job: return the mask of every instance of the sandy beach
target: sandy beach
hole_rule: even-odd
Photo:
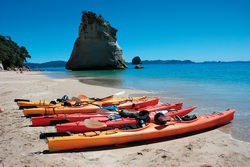
[[[35,100],[44,99],[51,100],[67,95],[70,97],[84,94],[90,97],[104,97],[124,90],[118,89],[89,85],[84,84],[75,79],[52,79],[47,77],[40,72],[25,72],[22,74],[11,71],[4,71],[0,73],[0,108],[5,109],[0,114],[0,127],[0,146],[1,150],[0,155],[0,166],[6,167],[15,166],[24,166],[28,167],[41,166],[47,167],[62,166],[113,166],[118,167],[137,166],[141,166],[145,167],[150,166],[200,166],[205,167],[228,166],[247,167],[250,163],[250,143],[245,142],[234,139],[228,134],[216,129],[200,133],[184,135],[180,137],[127,144],[117,146],[113,146],[58,153],[46,153],[47,145],[45,141],[39,139],[40,132],[55,132],[54,127],[30,127],[30,119],[23,117],[22,110],[19,110],[13,99],[20,98]],[[144,92],[132,90],[125,90],[124,96]]]

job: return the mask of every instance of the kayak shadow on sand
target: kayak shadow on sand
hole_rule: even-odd
[[[190,132],[185,134],[177,135],[169,137],[165,137],[156,139],[140,141],[133,142],[122,144],[113,145],[107,146],[101,146],[88,148],[80,149],[69,150],[65,151],[51,152],[48,150],[33,152],[33,154],[53,154],[68,153],[87,152],[93,152],[103,150],[101,151],[107,150],[120,149],[124,148],[133,147],[144,145],[169,141],[177,139],[185,138],[191,136],[217,129],[226,125],[231,124],[231,122],[228,123],[224,125],[207,129],[194,132]],[[166,125],[159,125],[159,129],[166,127]]]

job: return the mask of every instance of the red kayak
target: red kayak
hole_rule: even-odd
[[[89,119],[94,121],[91,122],[95,123],[96,121],[99,122],[105,122],[106,126],[98,127],[93,127],[87,126],[85,125],[85,121],[81,121],[69,123],[59,124],[56,125],[57,132],[70,132],[75,133],[88,131],[99,130],[103,130],[112,129],[115,127],[117,127],[126,124],[135,124],[139,121],[134,118],[122,118],[114,120],[111,120],[107,117],[102,117],[93,117]],[[169,112],[165,113],[165,116],[169,116],[172,117],[177,116],[177,115],[181,117],[186,115],[192,111],[196,108],[198,108],[196,106],[192,106],[192,107],[187,108],[174,111],[167,111]],[[157,112],[149,112],[150,122],[154,122],[154,119]]]
[[[153,97],[155,98],[149,98],[137,100],[129,101],[125,101],[124,103],[120,102],[117,106],[120,110],[125,109],[134,109],[141,108],[154,105],[157,105],[159,101],[159,98],[157,97]]]
[[[103,112],[84,113],[65,114],[56,114],[43,116],[33,117],[31,118],[32,124],[32,126],[44,126],[53,125],[61,123],[75,122],[79,121],[83,121],[86,119],[88,119],[94,117],[102,117],[106,118],[106,114],[107,115],[111,112],[107,111],[101,110]],[[175,102],[177,103],[173,103],[169,104],[170,103],[165,104],[149,106],[141,108],[135,109],[129,109],[129,111],[133,111],[138,112],[144,110],[146,110],[150,112],[154,111],[167,110],[178,110],[182,108],[183,102]]]

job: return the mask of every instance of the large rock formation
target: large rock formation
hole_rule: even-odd
[[[118,45],[116,36],[117,30],[114,28],[106,21],[100,16],[98,16],[94,13],[90,12],[83,12],[82,21],[80,25],[78,34],[79,36],[75,42],[73,50],[71,56],[66,65],[66,68],[72,70],[76,70],[99,69],[123,69],[127,68],[125,61],[122,54],[122,50]]]

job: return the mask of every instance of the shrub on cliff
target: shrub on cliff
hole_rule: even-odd
[[[26,63],[26,58],[31,58],[31,57],[28,52],[24,46],[19,47],[18,44],[11,40],[11,38],[7,36],[4,36],[0,35],[0,62],[3,65],[4,69],[11,68],[19,67],[23,67],[24,63],[25,61]]]

